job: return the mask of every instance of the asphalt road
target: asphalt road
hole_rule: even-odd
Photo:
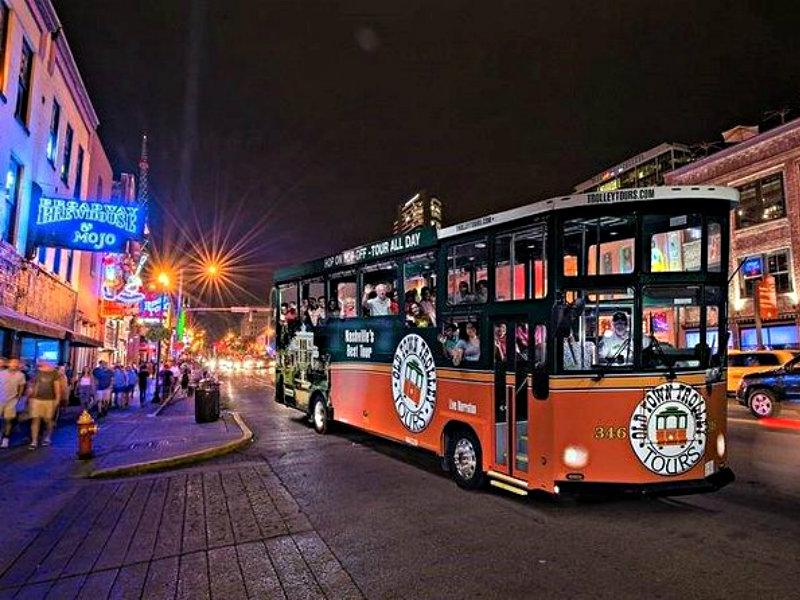
[[[730,463],[739,479],[716,494],[660,499],[623,498],[565,501],[540,496],[520,498],[497,491],[471,493],[459,490],[429,454],[338,425],[327,437],[315,434],[298,413],[274,403],[269,379],[262,376],[236,379],[229,386],[232,402],[245,414],[259,436],[255,446],[241,454],[217,460],[217,464],[262,459],[270,465],[367,598],[736,598],[757,595],[763,598],[799,598],[800,576],[795,561],[800,552],[800,431],[789,428],[771,429],[761,425],[735,404],[730,405],[729,445]],[[791,411],[783,411],[787,420],[800,417]]]
[[[49,489],[49,510],[25,515],[24,527],[0,532],[0,598],[223,598],[372,598],[438,599],[453,598],[725,598],[799,598],[800,580],[795,557],[800,555],[800,429],[800,415],[787,410],[775,428],[766,428],[737,406],[731,406],[729,454],[738,481],[715,494],[663,499],[621,497],[562,501],[546,496],[519,498],[498,490],[466,492],[456,487],[434,456],[338,424],[328,436],[318,436],[299,413],[275,404],[267,375],[227,376],[222,388],[232,407],[243,414],[257,437],[247,449],[180,470],[110,481],[89,481],[66,477],[39,489],[27,472],[3,480],[7,524],[13,525],[33,496]],[[19,502],[13,501],[14,488],[24,492]]]

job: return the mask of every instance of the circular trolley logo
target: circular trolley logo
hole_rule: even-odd
[[[404,426],[413,433],[421,432],[429,425],[435,409],[436,399],[436,371],[432,353],[424,339],[416,334],[409,334],[402,339],[395,352],[392,369],[392,387],[395,409]]]
[[[705,399],[693,387],[677,382],[673,382],[660,385],[647,391],[643,399],[634,410],[630,422],[630,442],[635,453],[644,466],[654,473],[666,476],[682,474],[696,465],[704,455],[707,435],[707,413]]]

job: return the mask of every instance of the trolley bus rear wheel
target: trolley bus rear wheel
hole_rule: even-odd
[[[320,396],[316,396],[312,403],[311,412],[311,421],[316,432],[320,434],[325,434],[328,428],[328,413],[324,399]]]
[[[446,458],[450,472],[458,486],[464,489],[474,490],[482,486],[484,478],[484,474],[481,468],[482,462],[482,453],[480,443],[476,436],[470,429],[462,428],[449,434],[447,447]]]

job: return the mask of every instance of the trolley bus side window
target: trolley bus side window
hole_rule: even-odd
[[[646,215],[643,220],[643,227],[646,246],[649,250],[649,257],[644,258],[644,271],[650,273],[667,272],[695,272],[701,270],[701,259],[702,221],[700,215]]]
[[[635,262],[635,246],[636,218],[632,216],[604,216],[595,218],[578,218],[565,221],[563,227],[563,271],[565,276],[605,275],[633,274]]]
[[[402,309],[405,315],[407,325],[413,327],[437,326],[436,313],[436,257],[433,252],[417,255],[406,258],[403,264],[404,271],[403,276],[404,292]]]
[[[570,298],[584,298],[585,308],[578,318],[571,324],[571,333],[562,340],[562,363],[564,371],[589,371],[602,369],[631,367],[634,362],[634,352],[632,336],[633,326],[633,289],[597,290],[591,292],[571,291],[566,294]]]
[[[701,342],[702,332],[706,331],[706,325],[701,323],[701,286],[678,285],[676,286],[648,286],[643,289],[642,342],[642,367],[660,369],[670,366],[677,368],[698,368],[707,364],[709,348]],[[716,323],[718,315],[712,313],[711,317]]]
[[[524,230],[497,236],[495,243],[495,301],[542,299],[547,294],[547,255],[546,251],[547,241],[547,230],[544,223]]]
[[[302,323],[316,327],[320,321],[325,319],[325,284],[322,278],[304,281],[301,285],[301,293],[300,316]]]
[[[332,274],[328,281],[328,308],[325,315],[330,319],[336,317],[343,319],[355,318],[358,316],[357,287],[357,276],[355,271]]]
[[[281,349],[287,345],[290,334],[299,323],[298,298],[298,288],[297,283],[279,285],[278,291],[279,301],[278,329],[279,327],[278,344]]]
[[[448,363],[456,367],[476,367],[480,365],[482,357],[481,348],[482,341],[481,320],[478,315],[471,315],[447,318],[443,323],[438,340],[441,345],[441,351]]]
[[[447,260],[447,270],[448,304],[453,305],[486,303],[488,299],[488,265],[487,238],[483,237],[470,242],[454,245],[448,249]]]
[[[384,317],[398,314],[397,283],[397,264],[393,262],[388,262],[366,266],[362,268],[362,294],[360,299],[362,312],[365,317]]]

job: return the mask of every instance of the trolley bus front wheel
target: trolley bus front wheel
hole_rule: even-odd
[[[450,433],[447,439],[447,462],[450,472],[458,486],[464,489],[473,490],[483,486],[484,474],[481,468],[482,462],[482,453],[479,441],[473,431],[467,428],[461,428]]]
[[[312,401],[311,414],[311,420],[315,431],[319,434],[325,434],[327,431],[329,418],[327,409],[325,405],[325,399],[320,395],[316,395]]]

